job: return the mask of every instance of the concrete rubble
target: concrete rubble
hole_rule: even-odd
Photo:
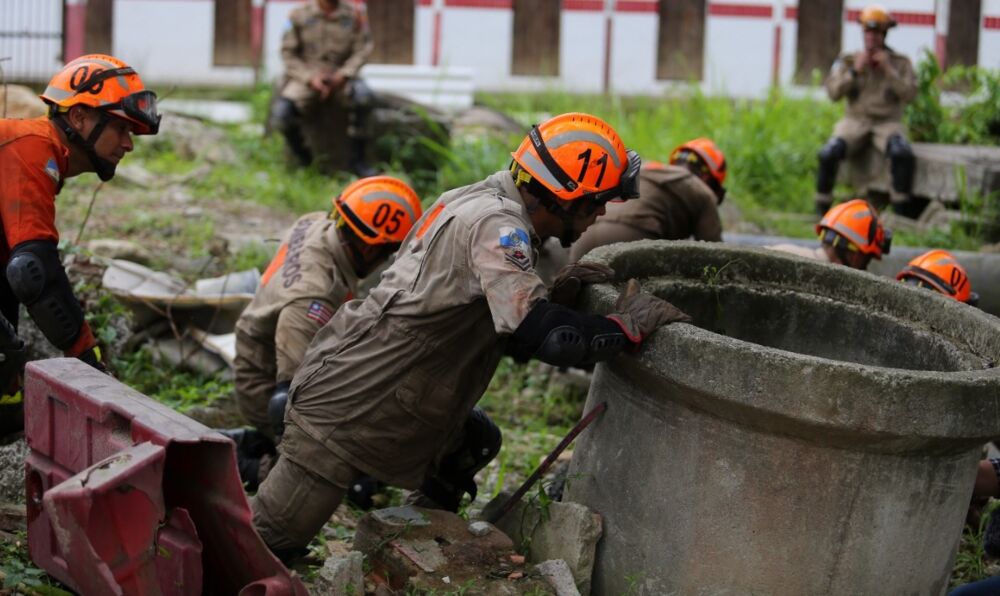
[[[591,592],[591,579],[597,546],[603,531],[601,516],[580,503],[552,501],[542,504],[533,498],[525,497],[509,512],[496,523],[497,527],[511,538],[518,549],[526,553],[530,562],[540,563],[553,559],[560,559],[566,563],[581,594],[585,596]],[[482,511],[484,518],[510,498],[510,493],[502,492]]]
[[[318,573],[317,579],[309,588],[310,593],[319,596],[356,596],[364,593],[363,554],[356,551],[352,551],[342,554],[334,554],[327,558]]]
[[[405,506],[370,512],[359,521],[353,544],[355,549],[365,554],[371,570],[367,577],[369,583],[382,589],[415,593],[430,591],[438,593],[460,592],[467,594],[556,594],[555,590],[541,573],[527,566],[523,557],[515,553],[513,541],[494,527],[483,535],[481,526],[477,526],[474,534],[468,521],[450,512]]]

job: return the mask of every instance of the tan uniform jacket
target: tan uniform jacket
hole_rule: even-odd
[[[317,335],[292,383],[281,452],[293,462],[335,483],[342,480],[330,452],[364,472],[403,488],[416,488],[442,447],[460,428],[490,382],[505,345],[504,337],[513,332],[547,290],[534,271],[536,236],[509,171],[499,171],[484,181],[443,194],[418,222],[398,252],[396,260],[365,299],[349,301]]]
[[[662,239],[686,239],[693,236],[696,240],[713,241],[722,241],[722,229],[716,196],[707,185],[685,167],[661,164],[654,166],[644,166],[640,172],[640,199],[619,203],[608,203],[605,215],[601,216],[571,247],[571,261],[577,261],[593,248],[611,243],[649,238]],[[630,228],[635,230],[634,235],[627,232]]]
[[[236,350],[235,382],[241,410],[251,423],[261,428],[260,423],[266,422],[267,404],[276,383],[291,380],[316,332],[327,323],[339,307],[355,293],[358,279],[337,233],[335,221],[328,219],[326,212],[316,212],[302,216],[287,234],[278,252],[262,279],[262,284],[251,303],[240,316],[236,326]]]
[[[835,101],[847,97],[846,117],[876,121],[890,120],[902,121],[904,108],[916,95],[916,80],[911,61],[905,56],[886,48],[889,54],[889,64],[879,70],[869,67],[861,72],[853,73],[854,53],[844,54],[835,62],[825,82],[825,86],[830,98]]]
[[[366,62],[374,47],[363,5],[358,5],[349,0],[342,0],[336,10],[327,16],[314,0],[291,11],[281,42],[281,55],[284,63],[286,80],[281,95],[296,102],[317,99],[319,93],[309,86],[310,79],[317,74],[329,71],[337,71],[349,79],[357,76],[359,70]]]
[[[825,250],[821,247],[811,248],[789,243],[766,246],[765,248],[794,255],[805,258],[817,260],[823,262],[831,262]]]

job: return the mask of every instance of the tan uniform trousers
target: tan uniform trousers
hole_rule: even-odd
[[[848,116],[844,116],[835,126],[832,136],[842,138],[846,142],[848,155],[852,155],[861,150],[870,143],[877,151],[884,155],[886,151],[889,137],[896,134],[906,138],[906,130],[902,122],[895,120],[877,120]]]

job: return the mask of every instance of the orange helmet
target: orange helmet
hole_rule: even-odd
[[[945,250],[937,249],[923,254],[910,261],[907,266],[897,274],[896,279],[911,284],[933,289],[956,300],[974,305],[978,302],[978,295],[971,288],[971,284],[966,271],[958,262],[952,254]]]
[[[46,102],[54,113],[64,112],[76,105],[83,105],[98,109],[131,122],[135,135],[157,134],[160,120],[157,110],[155,93],[145,88],[139,75],[125,63],[111,56],[98,54],[90,54],[78,58],[65,65],[51,80],[40,98]]]
[[[421,203],[416,193],[410,186],[398,179],[388,176],[375,176],[357,180],[344,189],[342,193],[333,199],[334,208],[348,227],[365,243],[371,245],[401,243],[414,224],[422,215]]]
[[[884,32],[898,24],[885,7],[877,4],[873,4],[864,8],[859,14],[858,21],[864,29],[876,29]]]
[[[838,248],[844,248],[870,255],[877,259],[890,252],[892,236],[891,231],[885,230],[878,218],[877,210],[863,199],[855,199],[835,206],[828,211],[816,227],[822,243]]]
[[[671,152],[669,160],[671,164],[680,165],[686,165],[710,185],[721,203],[725,195],[724,183],[727,175],[726,161],[723,153],[711,139],[700,137],[689,141],[678,146]]]
[[[585,199],[600,203],[615,199],[637,198],[637,176],[642,162],[635,152],[627,150],[615,130],[600,118],[585,113],[567,113],[552,118],[533,128],[512,156],[520,170],[517,174],[519,182],[536,181],[557,198],[570,201]]]

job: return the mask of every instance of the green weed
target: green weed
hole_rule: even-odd
[[[119,380],[136,390],[181,412],[195,406],[201,406],[210,404],[217,399],[230,395],[234,389],[231,381],[224,381],[217,377],[177,371],[174,367],[161,365],[153,355],[150,348],[144,347],[134,352],[113,358],[113,367],[117,372]]]

